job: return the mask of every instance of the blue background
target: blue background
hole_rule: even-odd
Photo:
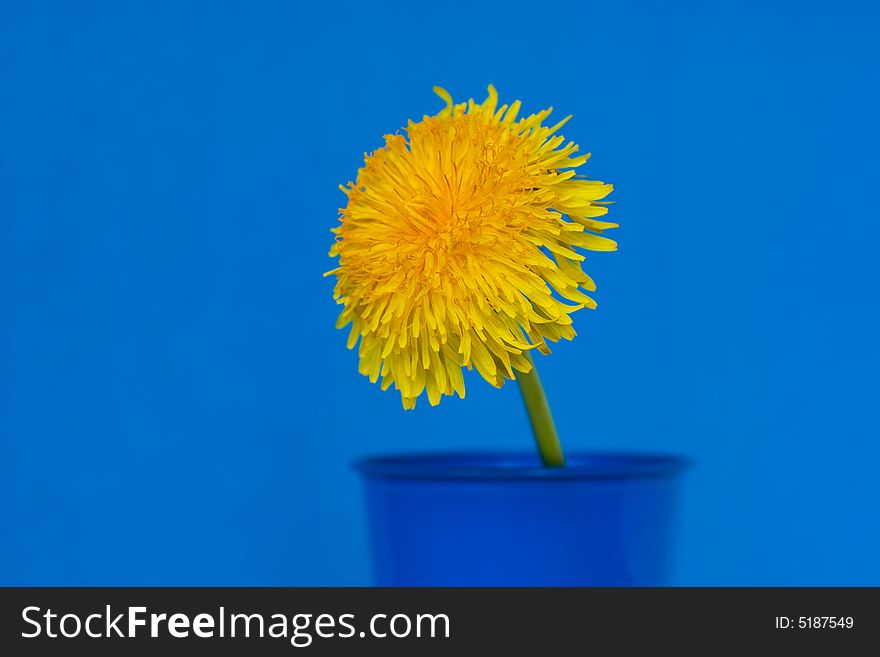
[[[444,448],[531,449],[531,439],[515,386],[496,391],[470,376],[467,398],[403,413],[398,397],[367,383],[337,330],[326,253],[344,196],[338,191],[386,133],[443,106],[430,87],[443,84],[458,98],[483,98],[488,82],[532,112],[552,103],[561,115],[576,114],[564,133],[594,153],[587,174],[614,183],[620,252],[589,256],[587,269],[599,283],[599,310],[576,315],[579,337],[539,363],[567,448],[624,448],[680,452],[696,458],[684,502],[676,582],[684,584],[880,584],[880,486],[878,482],[878,151],[878,10],[868,3],[428,2],[402,4],[259,2],[42,3],[1,1],[0,16],[0,584],[367,584],[370,580],[361,490],[349,462],[366,453]]]

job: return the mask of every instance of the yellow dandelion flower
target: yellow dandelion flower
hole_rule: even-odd
[[[455,104],[446,89],[434,87],[447,106],[439,113],[408,124],[405,134],[385,135],[385,146],[366,156],[356,181],[340,188],[348,197],[329,256],[337,258],[335,298],[343,308],[336,327],[351,326],[348,348],[359,343],[359,371],[375,383],[381,375],[383,391],[392,385],[401,393],[404,408],[412,408],[423,391],[433,406],[445,395],[466,394],[461,368],[475,369],[496,388],[532,367],[527,351],[534,348],[548,354],[547,342],[574,338],[571,314],[582,307],[595,308],[595,302],[583,292],[595,290],[594,282],[582,270],[580,249],[611,252],[617,244],[599,234],[618,225],[597,220],[608,212],[602,199],[612,191],[612,185],[579,177],[574,170],[586,162],[590,154],[577,155],[578,146],[556,134],[569,117],[552,126],[543,125],[553,108],[519,119],[520,101],[498,107],[498,95],[491,85],[486,101]]]

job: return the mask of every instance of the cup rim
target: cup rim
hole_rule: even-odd
[[[567,464],[563,467],[544,467],[534,452],[445,451],[443,452],[405,453],[369,456],[356,460],[352,466],[367,479],[475,481],[517,480],[530,481],[597,480],[620,479],[670,478],[688,469],[694,463],[689,458],[673,454],[635,451],[574,451],[567,454]]]

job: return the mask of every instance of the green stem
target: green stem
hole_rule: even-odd
[[[561,467],[566,463],[557,434],[548,403],[533,360],[528,352],[523,352],[532,365],[532,370],[528,373],[517,372],[516,377],[527,411],[541,458],[545,466]]]

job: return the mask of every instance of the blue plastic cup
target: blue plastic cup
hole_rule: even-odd
[[[655,586],[667,584],[680,477],[688,462],[680,457],[665,455],[600,453],[569,454],[566,468],[543,468],[535,455],[449,453],[366,458],[355,465],[364,477],[376,582],[379,586]]]

